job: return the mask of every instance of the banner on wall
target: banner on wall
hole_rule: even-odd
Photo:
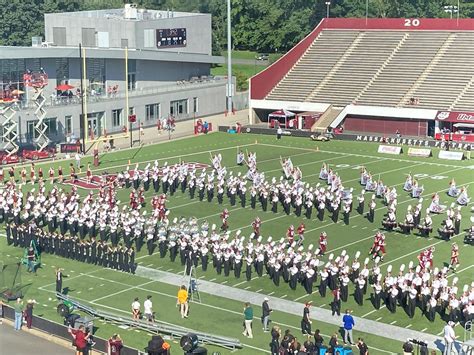
[[[436,120],[448,122],[469,123],[474,123],[474,112],[449,111],[438,111],[437,115],[436,116]]]
[[[432,155],[431,150],[432,149],[420,148],[414,148],[410,147],[408,150],[408,154],[409,156],[420,157],[429,157]]]
[[[399,146],[395,146],[379,145],[378,149],[378,153],[390,154],[394,155],[398,155],[402,153],[402,148]]]
[[[447,151],[441,150],[438,157],[439,159],[452,160],[462,160],[464,156],[464,154],[463,152],[453,151]]]

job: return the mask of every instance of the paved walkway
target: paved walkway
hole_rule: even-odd
[[[65,347],[58,344],[45,338],[47,336],[44,332],[42,338],[34,334],[38,331],[30,331],[26,330],[16,331],[12,327],[11,323],[4,320],[2,325],[0,325],[0,354],[5,355],[9,354],[14,355],[48,354],[49,355],[66,355],[73,354],[74,350],[71,346]]]
[[[442,338],[433,335],[378,322],[358,317],[355,317],[356,329],[371,334],[404,342],[409,338],[419,339],[427,342],[432,349],[444,349]],[[252,304],[260,306],[263,300],[264,294],[254,292],[240,289],[203,280],[199,280],[199,287],[201,292],[212,294],[219,294],[219,296],[242,302],[249,302]],[[154,269],[138,266],[136,274],[142,277],[172,285],[179,286],[182,284],[182,276]],[[273,309],[302,317],[303,304],[296,302],[275,297],[267,296],[268,297]],[[312,319],[335,325],[340,327],[342,322],[340,317],[333,317],[330,310],[317,307],[313,307]]]
[[[231,126],[238,122],[242,123],[244,126],[248,121],[248,110],[242,110],[229,115],[221,114],[216,115],[203,118],[201,119],[212,123],[213,128],[213,132],[218,131],[218,125]],[[139,138],[139,131],[135,129],[132,133],[132,137],[134,141],[134,147],[137,147],[141,144],[152,144],[165,142],[170,140],[170,137],[166,131],[158,132],[156,126],[152,126],[144,129],[144,135]],[[175,140],[180,138],[189,137],[194,135],[194,120],[187,120],[185,121],[177,122],[175,129],[171,134],[171,140]],[[118,149],[130,148],[130,138],[114,139],[114,146]],[[96,144],[88,144],[88,154],[92,153],[91,147]],[[103,145],[100,145],[99,150],[101,151]]]

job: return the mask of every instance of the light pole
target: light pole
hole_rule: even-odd
[[[457,26],[459,25],[459,21],[460,9],[460,0],[458,0],[457,3]]]
[[[453,14],[454,12],[457,13],[457,19],[459,22],[459,0],[458,1],[458,6],[451,5],[445,6],[444,5],[444,10],[446,13],[450,13],[450,17],[451,19],[453,18]]]
[[[330,1],[326,1],[325,3],[327,8],[327,11],[326,18],[329,18],[329,11],[331,3]]]
[[[227,42],[228,66],[228,70],[227,77],[228,75],[227,91],[227,112],[233,112],[232,97],[232,62],[231,53],[232,49],[231,42],[231,0],[227,0]]]
[[[366,26],[368,22],[368,14],[369,4],[369,0],[366,0]]]

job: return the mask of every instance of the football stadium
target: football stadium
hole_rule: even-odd
[[[211,76],[211,66],[225,62],[223,57],[211,55],[211,17],[205,14],[141,10],[129,5],[122,9],[45,15],[47,42],[41,47],[0,47],[1,91],[2,157],[0,205],[0,285],[3,326],[23,331],[14,335],[59,343],[50,353],[167,354],[469,354],[474,348],[474,251],[474,204],[471,198],[474,171],[471,153],[474,141],[474,20],[463,18],[325,18],[292,49],[249,79],[248,109],[228,105],[234,79]],[[76,46],[82,28],[83,49]]]

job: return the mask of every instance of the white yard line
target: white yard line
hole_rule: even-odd
[[[310,229],[306,231],[307,234],[313,231],[333,225],[334,224],[333,222],[325,225]],[[416,201],[416,200],[410,197],[408,199],[401,201],[398,202],[397,206],[407,203],[411,201]],[[363,215],[357,214],[355,215],[351,216],[350,215],[349,220],[359,217],[363,217]],[[375,211],[377,211],[382,210],[388,208],[384,205],[380,207],[375,209]],[[439,173],[440,174],[445,174],[450,173],[456,170],[456,169],[452,169],[447,171]],[[425,197],[430,196],[434,194],[434,192],[430,192],[423,195],[420,197]],[[404,184],[404,182],[402,182],[402,183],[394,185],[389,185],[392,187],[400,186]],[[474,181],[466,184],[463,184],[463,186],[472,184]],[[420,180],[425,179],[429,177],[428,175],[427,177],[422,178],[424,177],[417,179]],[[442,190],[437,191],[438,193],[446,190],[446,188]],[[345,244],[344,248],[347,246]],[[462,168],[457,169],[457,170],[461,169]]]
[[[241,282],[240,282],[236,284],[232,285],[232,287],[236,287],[241,285],[247,282],[246,280]]]
[[[412,164],[419,161],[417,161],[406,159],[401,159],[385,157],[379,157],[371,155],[352,153],[345,152],[341,152],[326,150],[319,150],[318,152],[330,154],[340,155],[351,156],[366,158],[377,158],[401,162],[406,162]],[[268,146],[271,147],[284,148],[288,147],[288,148],[304,150],[310,151],[314,151],[314,149],[301,147],[277,145],[264,143],[258,143],[258,145]],[[428,165],[436,166],[447,167],[459,168],[459,165],[453,165],[441,163],[425,162],[421,162]],[[472,170],[472,168],[468,167],[460,167],[462,168]]]
[[[361,318],[365,318],[365,317],[378,311],[381,309],[385,308],[386,306],[387,305],[382,305],[379,309],[375,309],[361,316]]]
[[[373,239],[373,235],[372,235],[365,238],[359,239],[353,242],[345,244],[344,245],[330,250],[330,252],[334,252],[342,249],[346,249],[349,246],[355,245],[370,239]],[[307,230],[307,232],[306,233],[333,225],[335,223],[328,223],[328,224]],[[402,204],[406,203],[412,200],[413,199],[407,199],[409,200],[405,200],[398,203],[398,206]],[[431,192],[424,195],[421,196],[423,197],[430,196],[434,194],[436,192]],[[386,206],[382,206],[374,210],[376,211],[387,208]],[[351,216],[350,219],[355,218],[363,215],[358,215]],[[470,183],[465,184],[462,186],[466,185],[466,186],[471,184],[474,183],[474,182],[470,182]],[[439,193],[444,191],[447,189],[443,189],[443,190],[436,191]],[[375,229],[378,230],[379,228]]]
[[[440,240],[437,242],[432,244],[426,245],[423,247],[414,251],[407,253],[401,256],[381,264],[378,266],[383,266],[388,265],[394,262],[405,258],[411,255],[416,254],[423,250],[427,249],[433,246],[443,243],[447,243],[446,240]],[[456,235],[454,235],[451,239],[451,240],[464,234],[464,232],[461,233]]]
[[[218,216],[223,212],[219,212],[203,217],[202,217],[197,220],[204,220],[213,217]],[[241,205],[239,200],[238,202],[236,197],[236,207],[228,211],[230,212],[242,209]],[[174,208],[181,207],[201,202],[201,201],[197,200],[199,201],[194,201],[180,206],[170,207],[172,211]],[[287,214],[280,215],[280,213],[279,212],[279,216],[276,217],[268,220],[262,221],[262,224],[266,222],[285,217],[286,215]],[[246,227],[250,227],[249,226],[249,225],[245,226],[230,230],[230,232],[233,232]],[[343,157],[336,157],[338,158],[326,159],[323,161],[331,161],[336,159],[345,158]],[[337,171],[342,170],[351,168],[352,167],[348,167],[346,168],[342,168]],[[263,172],[267,173],[270,171],[261,170],[261,172]],[[273,170],[275,171],[281,171],[281,168],[277,169]],[[312,165],[318,161],[314,162],[311,162]],[[230,204],[226,203],[225,205],[227,206]]]
[[[310,297],[312,295],[305,294],[304,295],[297,298],[292,301],[296,302],[306,297]]]
[[[204,303],[199,303],[200,305],[214,309],[241,316],[241,313],[217,306],[212,305]],[[154,293],[162,295],[171,298],[175,298],[175,296],[160,292],[156,291],[148,290],[143,288],[139,288],[150,293]],[[300,330],[300,328],[295,326],[283,323],[275,322],[275,324],[278,324],[287,328],[291,328],[296,330]],[[371,345],[371,349],[379,351],[388,354],[395,354],[395,353],[381,349],[376,348]],[[105,281],[110,281],[121,284],[127,287],[127,284],[115,281],[109,280]],[[324,334],[320,335],[330,338],[332,336]],[[111,307],[100,304],[100,306],[109,308],[113,308]],[[122,310],[118,310],[122,312],[128,314],[130,313]],[[260,320],[260,317],[254,317],[255,320]],[[94,274],[89,277],[98,278]],[[246,343],[242,345],[247,346]]]
[[[474,267],[474,263],[473,265],[471,265],[462,269],[458,270],[455,272],[447,276],[449,278],[455,276],[456,276],[460,273],[466,270],[470,269]]]
[[[109,294],[105,296],[89,301],[92,303],[115,296],[119,294],[127,292],[132,290],[152,283],[156,281],[152,280],[138,285],[137,286],[133,286],[127,289],[124,289],[114,293]]]

